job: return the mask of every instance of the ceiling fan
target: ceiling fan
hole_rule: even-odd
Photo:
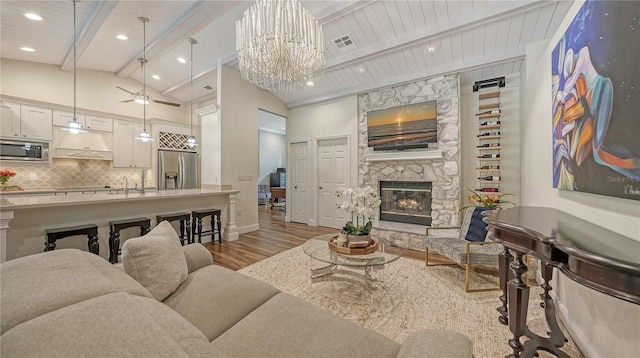
[[[147,105],[150,101],[151,102],[178,107],[182,104],[177,103],[153,99],[149,94],[145,94],[143,91],[133,92],[119,86],[115,87],[119,89],[128,93],[132,96],[132,99],[121,101],[119,102],[123,103],[134,102],[141,104],[145,104],[145,100]]]
[[[119,101],[122,103],[134,102],[145,105],[151,102],[167,105],[178,107],[182,105],[177,103],[165,101],[157,100],[153,99],[150,95],[146,93],[145,68],[145,63],[147,62],[146,55],[146,28],[145,24],[150,20],[145,17],[138,17],[138,20],[143,23],[143,56],[137,59],[141,65],[141,81],[143,85],[142,90],[135,93],[124,88],[119,86],[115,87],[119,89],[128,93],[133,97],[129,100]]]

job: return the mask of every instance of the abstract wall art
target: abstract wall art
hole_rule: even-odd
[[[553,184],[554,188],[640,200],[640,1],[590,1],[585,2],[552,52]]]

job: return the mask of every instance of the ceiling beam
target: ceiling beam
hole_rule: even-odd
[[[233,2],[209,1],[199,1],[190,8],[175,21],[161,34],[154,39],[151,43],[147,45],[146,55],[148,59],[159,56],[166,51],[174,47],[177,42],[186,38],[190,34],[205,26],[214,17],[222,16],[229,7],[238,6],[238,3]],[[115,73],[120,77],[128,77],[139,68],[138,58],[143,55],[142,48],[139,53],[130,60]]]
[[[117,5],[119,1],[103,1],[101,2],[96,2],[93,11],[86,20],[79,34],[76,34],[76,60],[79,61],[113,10]],[[74,50],[72,46],[68,51],[60,66],[62,71],[71,71],[73,68]]]
[[[319,103],[344,97],[387,87],[394,86],[413,81],[467,71],[516,60],[523,59],[526,54],[526,47],[509,50],[503,53],[479,58],[467,61],[452,63],[422,71],[415,72],[366,84],[361,85],[330,93],[319,97],[313,96],[293,101],[286,103],[288,109]]]

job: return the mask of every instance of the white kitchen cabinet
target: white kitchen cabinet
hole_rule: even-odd
[[[91,115],[87,115],[80,113],[76,113],[76,121],[81,124],[81,128],[89,130],[107,132],[113,132],[113,119],[109,118]],[[53,110],[53,125],[56,126],[67,127],[69,122],[73,121],[73,113],[71,112]]]
[[[69,122],[73,121],[73,113],[64,111],[54,110],[53,113],[53,125],[56,126],[67,127]],[[80,124],[81,128],[85,128],[85,114],[76,113],[76,121]]]
[[[113,167],[140,168],[151,168],[151,142],[143,142],[135,139],[143,128],[142,124],[121,120],[115,120],[113,123],[114,146],[113,147]]]
[[[3,137],[9,137],[24,140],[31,139],[49,141],[52,139],[52,110],[39,107],[2,101],[1,110],[1,123],[2,127],[0,135]]]
[[[20,104],[4,101],[0,101],[0,136],[5,137],[9,137],[16,138],[21,137],[20,129],[21,125],[20,120]]]
[[[50,109],[44,108],[21,104],[20,106],[21,120],[21,139],[32,139],[50,141],[52,140],[52,110]]]
[[[86,129],[98,131],[111,132],[113,131],[113,119],[109,118],[90,115],[86,115],[85,120],[86,125]]]

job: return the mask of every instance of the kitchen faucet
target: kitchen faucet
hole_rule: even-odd
[[[123,177],[124,181],[124,187],[125,195],[128,194],[128,180],[127,176],[125,176]]]
[[[143,169],[141,171],[141,189],[140,191],[143,195],[145,192],[145,183],[146,171],[147,170]]]

